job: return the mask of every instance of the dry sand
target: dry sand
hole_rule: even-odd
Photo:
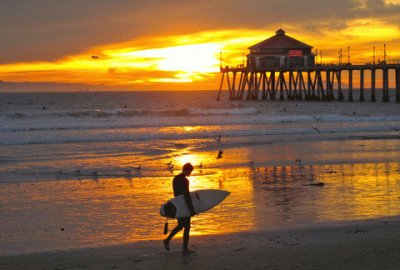
[[[178,238],[171,242],[171,252],[166,252],[160,241],[147,241],[112,247],[50,252],[42,253],[0,257],[0,269],[117,269],[400,269],[400,221],[399,217],[365,221],[354,221],[343,224],[321,224],[317,226],[269,231],[222,235],[197,236],[191,238],[191,248],[197,252],[190,255],[183,255],[180,251],[182,239]]]

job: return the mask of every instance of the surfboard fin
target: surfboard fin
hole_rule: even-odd
[[[163,233],[164,235],[168,233],[168,219],[166,219],[166,221],[164,225],[164,232]]]

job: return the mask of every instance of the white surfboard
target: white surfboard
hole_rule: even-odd
[[[230,192],[222,190],[210,189],[203,190],[199,190],[190,192],[194,209],[197,215],[198,214],[209,210],[224,200],[230,193]],[[161,206],[160,211],[161,216],[166,216],[174,218],[179,218],[190,217],[190,211],[187,205],[183,195],[180,195],[168,201]],[[176,209],[175,216],[169,216],[165,208],[164,208],[168,203],[172,203]]]

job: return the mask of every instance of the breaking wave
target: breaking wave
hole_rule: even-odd
[[[7,117],[12,119],[25,118],[52,117],[60,117],[83,118],[103,118],[116,116],[125,117],[139,117],[154,116],[163,117],[161,116],[170,117],[201,116],[202,115],[208,116],[217,115],[250,115],[258,113],[257,108],[243,108],[221,109],[190,109],[188,108],[164,110],[136,109],[119,108],[114,110],[103,110],[99,109],[89,110],[73,111],[59,112],[35,114],[30,114],[15,113],[7,115]]]

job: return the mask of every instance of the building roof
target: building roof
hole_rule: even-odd
[[[269,38],[248,48],[248,49],[252,50],[263,49],[274,49],[278,48],[291,49],[310,49],[314,47],[299,41],[293,38],[286,35],[284,30],[280,29],[276,31],[276,35]]]

